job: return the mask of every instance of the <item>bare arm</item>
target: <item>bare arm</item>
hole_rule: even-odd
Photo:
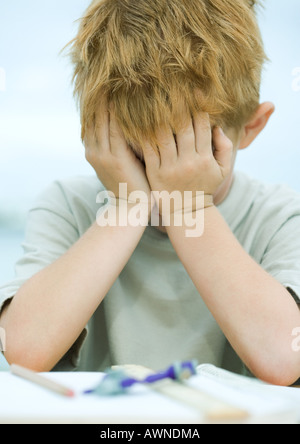
[[[118,227],[118,221],[114,221],[117,226],[110,225],[101,227],[95,223],[79,241],[62,257],[28,281],[19,291],[1,315],[0,324],[6,331],[7,340],[6,355],[8,362],[22,365],[40,371],[47,371],[53,368],[74,343],[130,258],[143,234],[151,209],[145,206],[145,223],[137,227],[133,227],[128,223]],[[101,181],[116,197],[120,212],[130,213],[130,205],[126,202],[118,200],[119,183],[127,183],[128,194],[138,190],[150,196],[150,189],[143,166],[127,144],[112,112],[104,108],[96,119],[96,126],[88,129],[85,141],[86,155]],[[124,223],[127,216],[120,215]]]
[[[203,299],[234,349],[254,375],[270,383],[281,385],[291,385],[300,377],[300,354],[292,350],[292,330],[300,325],[300,314],[299,309],[291,296],[283,286],[259,266],[242,248],[215,207],[205,209],[205,230],[202,237],[190,239],[185,236],[186,227],[168,227],[168,233],[171,241],[177,253]]]
[[[9,363],[16,363],[33,369],[37,371],[50,371],[74,343],[128,261],[136,247],[142,235],[145,228],[141,227],[100,227],[95,223],[81,239],[62,257],[28,281],[18,292],[8,307],[4,310],[0,320],[1,327],[5,328],[7,340],[5,357]]]
[[[189,229],[183,216],[181,226],[176,226],[173,216],[170,218],[171,224],[166,230],[177,253],[204,301],[233,347],[254,375],[271,383],[282,385],[289,385],[299,378],[300,368],[300,354],[292,350],[292,332],[300,323],[300,314],[297,305],[286,289],[253,260],[243,249],[232,233],[216,207],[206,207],[205,200],[198,209],[196,201],[190,200],[190,206],[181,207],[175,206],[175,215],[178,223],[178,216],[189,214],[200,217],[204,214],[205,226],[204,235],[196,238],[188,238],[186,234]],[[198,114],[190,119],[186,126],[176,133],[176,142],[172,130],[163,128],[160,135],[160,159],[153,151],[152,147],[146,145],[144,150],[147,175],[152,188],[159,191],[166,190],[170,193],[177,189],[182,195],[187,191],[193,192],[202,191],[208,198],[215,195],[218,188],[230,173],[233,161],[233,144],[219,128],[212,131],[208,116]],[[212,133],[215,150],[212,149]]]

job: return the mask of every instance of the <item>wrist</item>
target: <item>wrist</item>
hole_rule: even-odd
[[[99,210],[97,216],[97,224],[102,227],[106,226],[117,227],[145,227],[148,225],[151,214],[151,201],[138,198],[136,200],[117,197],[113,194],[109,192],[109,199],[106,205]]]
[[[214,217],[214,213],[217,209],[213,202],[213,196],[203,196],[203,199],[201,205],[193,206],[189,207],[185,206],[184,208],[179,210],[174,213],[163,218],[163,223],[167,230],[168,234],[179,232],[186,238],[199,238],[204,235],[205,225]]]
[[[194,192],[186,192],[182,193],[176,191],[172,193],[153,193],[155,198],[156,204],[159,209],[160,214],[163,220],[166,219],[173,218],[178,216],[182,216],[209,208],[214,206],[214,196],[200,192],[192,193]]]
[[[214,206],[214,197],[211,195],[205,194],[202,192],[198,192],[197,191],[196,196],[189,196],[189,194],[185,195],[183,205],[176,207],[176,204],[171,214],[185,214],[194,213]]]

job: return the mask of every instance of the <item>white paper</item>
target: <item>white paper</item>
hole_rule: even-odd
[[[82,392],[96,386],[104,375],[97,373],[52,373],[44,375],[76,391],[76,396],[72,398],[67,398],[6,372],[2,372],[0,376],[0,423],[72,423],[129,424],[199,424],[205,422],[205,417],[195,410],[154,391],[147,387],[139,385],[134,386],[127,394],[108,397],[100,397],[93,395],[83,395]],[[289,389],[273,387],[253,381],[249,378],[245,378],[225,373],[216,373],[218,369],[212,366],[199,368],[199,375],[189,379],[188,384],[196,389],[214,396],[233,405],[247,410],[251,414],[248,422],[277,423],[294,423],[300,420],[300,389]]]
[[[127,423],[131,424],[142,423],[198,423],[202,420],[194,410],[171,400],[142,386],[137,386],[130,390],[130,394],[108,397],[98,397],[94,395],[81,395],[82,391],[92,388],[98,383],[102,376],[96,373],[53,373],[44,375],[76,391],[76,398],[67,398],[35,385],[9,373],[0,373],[0,423],[17,422],[27,423],[31,422],[36,423],[81,423],[118,424]]]

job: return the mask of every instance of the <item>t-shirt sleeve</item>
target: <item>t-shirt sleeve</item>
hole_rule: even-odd
[[[289,218],[274,235],[269,243],[262,260],[262,267],[276,279],[285,287],[288,289],[291,295],[295,300],[297,304],[300,304],[300,215],[296,215],[296,216]]]
[[[5,303],[12,299],[25,282],[42,270],[53,263],[66,252],[79,238],[79,232],[76,224],[76,220],[69,205],[63,189],[59,182],[55,182],[46,189],[38,198],[33,208],[29,211],[25,233],[24,241],[22,245],[23,251],[23,255],[18,261],[15,266],[15,277],[12,281],[0,286],[0,312]],[[72,349],[74,356],[78,355],[78,351],[74,345]],[[82,342],[82,335],[79,341]]]

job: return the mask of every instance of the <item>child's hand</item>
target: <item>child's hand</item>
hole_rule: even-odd
[[[192,192],[195,196],[197,191],[202,192],[208,197],[207,202],[212,201],[212,198],[222,183],[230,173],[232,168],[233,150],[233,145],[230,139],[228,139],[220,128],[215,128],[212,132],[208,114],[200,114],[189,120],[185,129],[179,132],[174,137],[171,128],[163,130],[158,134],[159,146],[159,155],[154,151],[153,147],[146,143],[143,149],[145,159],[147,176],[152,190],[160,192],[165,191],[171,193],[174,191],[179,191],[183,197],[185,191]],[[201,208],[195,208],[195,199],[192,200],[190,209],[185,207],[187,211],[194,211]],[[184,208],[175,208],[173,212],[182,211]]]
[[[84,141],[86,152],[86,159],[95,170],[99,179],[108,191],[114,194],[118,202],[119,196],[119,184],[124,182],[127,186],[127,199],[131,192],[142,191],[147,195],[150,202],[151,190],[146,175],[145,168],[126,142],[122,131],[118,125],[114,115],[113,110],[104,110],[96,116],[95,127],[90,127],[87,131]]]

